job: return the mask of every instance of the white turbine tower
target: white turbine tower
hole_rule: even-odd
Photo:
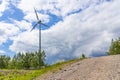
[[[39,28],[39,52],[41,52],[41,25],[48,27],[48,26],[43,23],[42,22],[39,18],[37,12],[35,8],[34,9],[36,15],[37,21],[36,23],[31,30],[31,31],[36,27],[38,26]]]

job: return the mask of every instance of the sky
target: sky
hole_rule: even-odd
[[[30,31],[37,21],[34,11],[34,8],[36,8],[39,17],[43,23],[49,26],[48,29],[41,25],[42,29],[41,31],[42,33],[42,45],[42,50],[44,50],[46,54],[46,61],[47,63],[51,63],[58,62],[58,61],[81,57],[83,53],[88,57],[93,57],[105,55],[105,52],[109,51],[110,42],[111,44],[111,39],[117,39],[120,35],[120,4],[120,0],[0,0],[0,55],[5,55],[13,57],[13,56],[19,52],[31,52],[38,51],[38,46],[39,42],[38,40],[39,36],[38,32],[39,30],[40,29],[36,28],[31,32]]]

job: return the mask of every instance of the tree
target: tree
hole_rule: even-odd
[[[8,68],[9,60],[10,62],[10,57],[3,55],[1,55],[0,58],[0,68]]]
[[[28,69],[30,68],[30,54],[29,53],[25,53],[22,60],[23,66],[23,68]]]
[[[14,56],[11,60],[11,58],[4,55],[1,55],[0,58],[0,68],[4,68],[17,69],[35,69],[42,68],[44,65],[45,67],[45,65],[44,61],[46,56],[45,57],[45,53],[43,50],[42,52],[38,52],[32,53],[28,52],[24,53],[20,53],[20,52],[14,55]]]
[[[82,54],[82,58],[85,59],[86,58],[85,54]]]
[[[37,53],[36,51],[36,56],[38,67],[40,68],[44,66],[45,66],[44,61],[46,56],[44,51],[40,52],[39,50]]]
[[[37,63],[37,59],[35,53],[31,53],[30,57],[31,59],[30,64],[31,68],[36,69],[38,65]]]
[[[19,52],[20,53],[18,53],[15,55],[14,56],[11,63],[12,63],[11,67],[17,69],[23,69],[24,64],[23,66],[24,63],[23,62],[24,54]]]
[[[111,46],[110,44],[109,52],[106,53],[109,55],[113,55],[120,54],[120,38],[119,38],[115,40],[112,39]]]

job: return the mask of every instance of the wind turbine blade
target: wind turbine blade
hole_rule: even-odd
[[[31,31],[36,27],[38,23],[36,23],[31,30]]]
[[[34,7],[34,9],[36,16],[37,20],[39,20],[39,19],[36,9]]]
[[[50,27],[48,25],[41,23],[43,25],[47,27]]]

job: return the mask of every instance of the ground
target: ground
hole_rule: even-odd
[[[120,80],[120,55],[114,55],[110,56],[107,56],[92,58],[81,60],[83,61],[78,61],[74,63],[68,65],[63,68],[62,68],[55,72],[49,72],[35,79],[36,80]]]

